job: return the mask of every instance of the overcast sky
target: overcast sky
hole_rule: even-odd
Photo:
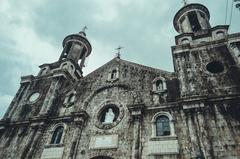
[[[87,67],[83,70],[85,75],[114,58],[116,52],[115,48],[120,45],[124,47],[122,51],[121,58],[127,60],[149,66],[162,69],[169,71],[173,71],[171,52],[171,46],[174,45],[174,36],[178,34],[174,29],[172,23],[174,15],[183,5],[182,0],[0,0],[0,69],[1,73],[0,80],[0,118],[4,114],[11,101],[18,89],[21,76],[31,74],[36,75],[39,70],[38,66],[44,63],[50,63],[56,61],[60,56],[62,49],[62,40],[69,34],[79,32],[85,24],[88,27],[87,36],[94,49],[88,59]],[[209,8],[211,16],[211,22],[212,26],[224,24],[225,18],[225,14],[226,0],[191,0],[191,2],[196,2],[201,3]],[[240,10],[233,9],[232,24],[230,29],[230,33],[238,32],[240,24]],[[229,11],[231,8],[231,0],[229,2]]]

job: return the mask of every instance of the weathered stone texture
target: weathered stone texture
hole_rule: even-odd
[[[199,4],[189,4],[181,9],[174,18],[174,25],[180,35],[176,36],[176,45],[172,49],[175,72],[169,72],[129,62],[116,57],[85,77],[82,77],[82,69],[85,58],[91,53],[91,46],[84,32],[67,36],[63,44],[64,48],[59,61],[49,64],[40,65],[41,70],[37,76],[24,76],[21,81],[21,85],[7,112],[0,122],[0,152],[1,158],[22,159],[28,158],[55,159],[63,158],[74,159],[98,159],[102,157],[109,159],[184,159],[197,158],[220,159],[240,158],[240,105],[239,101],[240,95],[240,71],[239,66],[240,34],[227,34],[228,26],[217,26],[212,28],[208,22],[209,14],[207,8]],[[165,117],[159,122],[168,124],[159,128],[156,123],[160,117]],[[35,99],[32,95],[37,92],[41,95]],[[192,20],[194,16],[201,23]],[[80,59],[81,65],[76,64]],[[106,117],[110,122],[106,124]],[[194,21],[197,27],[193,26]]]

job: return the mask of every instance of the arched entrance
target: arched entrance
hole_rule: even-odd
[[[92,159],[114,159],[112,157],[104,156],[98,156],[91,158]]]

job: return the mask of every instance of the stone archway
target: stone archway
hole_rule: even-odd
[[[98,156],[91,158],[92,159],[114,159],[112,157],[104,156]]]

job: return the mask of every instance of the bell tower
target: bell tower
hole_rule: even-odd
[[[174,26],[177,32],[182,33],[188,33],[195,32],[203,30],[210,29],[211,27],[209,22],[210,16],[208,9],[204,6],[200,4],[189,4],[189,5],[185,3],[185,6],[179,10],[176,14],[174,18]]]
[[[82,31],[76,34],[72,34],[67,36],[63,41],[63,50],[59,60],[61,61],[62,60],[67,59],[71,60],[76,63],[78,63],[81,69],[84,67],[84,63],[87,56],[88,57],[90,54],[92,49],[91,45],[86,37],[86,35],[85,31]]]
[[[86,36],[85,30],[86,28],[85,26],[82,31],[78,33],[74,34],[71,34],[65,37],[62,43],[63,47],[63,50],[60,57],[58,61],[53,63],[48,64],[44,64],[38,67],[42,68],[41,69],[38,75],[41,76],[50,75],[53,73],[63,74],[67,74],[66,77],[69,75],[75,80],[79,80],[83,75],[83,74],[82,70],[85,65],[85,61],[87,57],[91,54],[92,49],[91,45]]]
[[[219,95],[235,93],[237,92],[236,85],[238,85],[237,79],[234,81],[232,76],[235,76],[233,72],[238,67],[237,62],[238,63],[236,47],[234,51],[230,46],[234,46],[230,44],[232,43],[236,44],[237,34],[228,34],[229,25],[219,25],[211,27],[209,20],[210,20],[210,14],[208,9],[204,5],[196,3],[188,4],[186,3],[175,15],[173,22],[175,29],[179,34],[175,38],[176,45],[172,47],[172,52],[175,72],[177,72],[180,83],[180,90],[182,98],[187,98],[193,96],[200,96]]]

